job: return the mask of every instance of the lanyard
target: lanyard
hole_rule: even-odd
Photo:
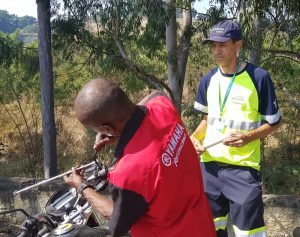
[[[237,73],[239,69],[241,64],[240,63],[239,61],[238,64],[234,74],[230,82],[226,91],[226,92],[223,102],[221,102],[221,95],[220,80],[219,83],[219,100],[220,112],[220,116],[222,116],[223,110],[227,101],[229,94],[235,79]]]

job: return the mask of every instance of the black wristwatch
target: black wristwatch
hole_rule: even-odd
[[[82,194],[83,190],[85,190],[87,188],[93,188],[93,186],[89,184],[83,183],[82,183],[80,187],[77,189],[77,193],[80,194]]]

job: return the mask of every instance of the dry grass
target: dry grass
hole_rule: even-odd
[[[20,114],[16,112],[14,105],[9,105],[7,106],[18,126],[18,130],[11,119],[5,111],[1,111],[2,117],[0,122],[1,124],[0,144],[2,144],[0,151],[0,172],[1,176],[15,176],[39,178],[43,177],[43,166],[41,124],[41,117],[39,113],[37,116],[39,122],[36,127],[27,114],[27,118],[31,135],[28,134],[25,124],[24,119]],[[57,156],[59,173],[69,168],[87,161],[91,159],[93,140],[93,133],[89,134],[83,126],[75,119],[71,109],[59,107],[56,111],[57,145]]]

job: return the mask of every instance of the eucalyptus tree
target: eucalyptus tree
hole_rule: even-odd
[[[42,110],[43,145],[44,159],[44,172],[45,178],[51,177],[57,174],[57,165],[56,142],[56,129],[55,125],[54,104],[53,79],[52,59],[51,50],[51,38],[50,15],[50,0],[37,0],[38,24],[39,63],[40,73],[40,78]]]
[[[129,70],[138,75],[138,78],[146,82],[152,87],[165,91],[169,94],[177,108],[180,112],[180,110],[187,60],[190,46],[190,42],[193,31],[192,28],[191,0],[182,0],[178,2],[173,0],[63,0],[63,12],[58,11],[56,16],[53,21],[54,35],[54,47],[62,47],[68,55],[78,52],[78,47],[85,49],[89,56],[89,60],[94,58],[102,63],[109,62],[111,66],[116,67],[122,70]],[[181,12],[175,9],[182,9],[182,20],[180,24],[177,22],[176,13]],[[151,65],[146,58],[157,61],[157,65]]]
[[[297,66],[293,66],[294,62],[300,65],[300,46],[298,41],[300,34],[299,26],[300,22],[300,2],[295,0],[288,1],[284,0],[262,0],[260,1],[254,1],[253,5],[252,12],[256,11],[256,15],[260,19],[255,19],[251,22],[245,18],[250,33],[251,24],[257,26],[258,24],[261,28],[256,28],[256,31],[252,32],[250,44],[252,46],[250,55],[261,55],[257,60],[257,62],[269,68],[269,71],[275,74],[274,78],[277,84],[282,88],[290,102],[290,104],[300,112],[300,105],[290,92],[291,92],[299,96],[299,88],[295,74]]]

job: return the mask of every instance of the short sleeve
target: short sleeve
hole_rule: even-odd
[[[280,122],[281,116],[281,114],[278,106],[275,92],[274,87],[274,85],[268,73],[264,74],[266,75],[263,75],[259,84],[259,99],[260,97],[259,106],[259,111],[264,121],[271,125],[274,125]]]
[[[143,197],[143,196],[135,192],[121,188],[111,184],[110,183],[108,188],[112,198],[113,202],[113,212],[109,222],[109,228],[111,232],[112,237],[117,237],[125,235],[129,231],[132,226],[140,217],[144,215],[144,214],[148,208],[148,204]]]
[[[208,108],[207,95],[207,91],[212,75],[215,73],[216,69],[215,69],[203,77],[201,79],[198,88],[194,105],[194,109],[197,113],[198,112],[205,114],[208,114]]]

